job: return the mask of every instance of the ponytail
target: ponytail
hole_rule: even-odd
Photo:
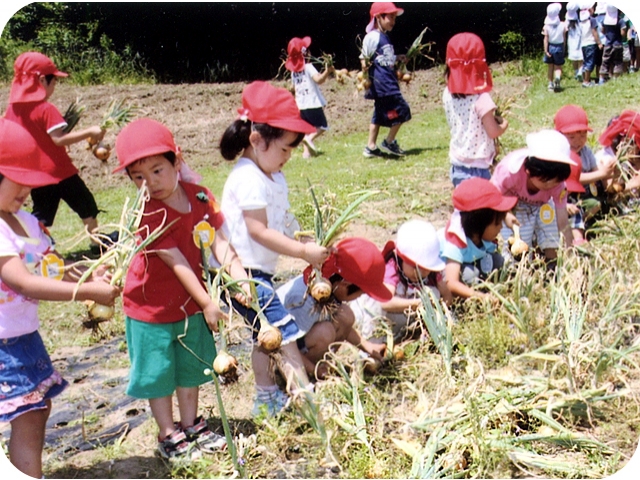
[[[244,149],[250,145],[249,138],[251,131],[251,122],[238,119],[233,122],[225,131],[220,141],[220,150],[223,158],[230,161],[235,159]]]

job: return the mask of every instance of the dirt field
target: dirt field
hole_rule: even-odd
[[[126,397],[127,359],[123,338],[107,339],[93,346],[57,349],[52,357],[56,366],[70,383],[70,387],[54,403],[54,409],[48,425],[45,450],[46,474],[48,478],[165,478],[170,470],[154,455],[155,425],[144,423],[150,416],[147,403]],[[224,129],[236,116],[243,84],[160,85],[76,87],[61,83],[52,100],[62,111],[77,96],[88,109],[81,125],[96,124],[110,99],[125,97],[142,108],[141,114],[160,120],[171,129],[188,159],[200,159],[190,165],[197,170],[204,161],[215,163],[222,161],[217,149],[217,143]],[[340,85],[331,80],[323,90],[329,102],[326,112],[331,124],[330,136],[366,131],[372,105],[355,94],[354,85]],[[253,390],[247,371],[237,384],[224,389],[225,401],[233,428],[247,436],[251,435],[256,427],[250,420]],[[414,113],[439,105],[443,82],[437,69],[417,73],[416,80],[403,91]],[[72,154],[91,190],[102,189],[117,185],[122,180],[115,176],[102,174],[103,168],[82,145],[75,145]],[[298,460],[294,458],[281,464],[277,471],[264,471],[264,476],[275,478],[302,476],[332,477],[332,471],[302,472]],[[101,445],[122,445],[130,455],[126,458],[109,459],[107,454],[95,448]],[[233,336],[235,353],[244,365],[249,365],[246,348],[240,346],[244,332],[236,331]],[[214,406],[213,388],[204,388],[201,405]],[[387,232],[368,229],[360,233],[376,241]],[[0,109],[5,110],[9,86],[0,87]],[[283,264],[283,269],[294,270],[302,266],[294,262]],[[8,437],[9,430],[5,428],[0,431],[0,439]],[[110,133],[105,140],[112,143],[116,140]],[[213,408],[210,416],[218,418],[217,408]],[[221,425],[215,425],[221,434]],[[522,88],[514,84],[513,89]]]

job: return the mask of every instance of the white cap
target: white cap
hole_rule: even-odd
[[[554,25],[560,22],[559,15],[562,7],[560,3],[552,3],[547,6],[547,16],[545,17],[544,24],[547,25]]]
[[[555,130],[541,130],[527,135],[526,142],[529,156],[544,160],[568,164],[571,165],[577,165],[571,158],[571,152],[570,145],[566,137],[561,133]]]
[[[617,25],[618,21],[619,12],[618,14],[618,8],[613,5],[607,4],[605,13],[604,22],[603,20],[604,25]]]
[[[607,3],[605,2],[597,2],[596,7],[594,13],[597,15],[604,14],[606,13],[606,9]]]
[[[431,271],[442,271],[446,265],[440,257],[440,246],[436,231],[431,223],[421,220],[415,220],[410,220],[401,225],[397,232],[396,247],[396,252],[399,257],[418,266]]]
[[[566,16],[566,20],[578,20],[578,12],[580,9],[579,3],[575,2],[569,2],[566,6],[567,11]]]

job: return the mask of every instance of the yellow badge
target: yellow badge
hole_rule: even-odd
[[[60,257],[53,253],[48,253],[42,260],[40,265],[41,271],[41,276],[46,278],[50,278],[58,280],[62,279],[64,275],[64,261]]]
[[[563,189],[559,197],[560,200],[563,200],[567,194],[568,193],[567,189]]]
[[[200,245],[207,249],[210,248],[214,241],[215,237],[215,231],[213,227],[206,221],[202,219],[195,227],[193,233],[193,239],[196,247],[200,248]]]
[[[544,204],[540,209],[539,213],[540,217],[540,221],[541,220],[543,224],[550,224],[554,221],[555,217],[555,212],[552,206],[548,204]]]
[[[590,185],[589,183],[589,190],[592,196],[597,197],[598,195],[598,189],[595,183],[591,183]]]

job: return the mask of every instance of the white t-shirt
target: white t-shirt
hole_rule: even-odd
[[[564,44],[564,35],[566,27],[564,22],[560,22],[554,25],[549,24],[543,26],[543,35],[545,32],[548,36],[548,40],[550,44]]]
[[[245,268],[257,269],[271,274],[275,273],[279,254],[266,248],[252,239],[249,234],[243,215],[243,211],[266,209],[268,228],[276,230],[282,233],[287,233],[290,227],[289,223],[295,221],[289,213],[288,188],[284,175],[280,172],[272,174],[272,179],[266,176],[252,160],[243,157],[239,159],[229,176],[224,186],[221,204],[221,209],[225,217],[226,231],[232,244]]]
[[[305,63],[304,69],[300,72],[292,72],[292,81],[295,88],[295,98],[299,109],[302,110],[314,108],[320,108],[326,106],[326,101],[321,92],[318,84],[312,78],[319,73],[315,67],[310,63]]]
[[[594,28],[597,31],[598,26],[596,20],[591,17],[586,20],[580,22],[581,34],[581,46],[584,47],[591,45],[595,45],[597,43],[593,33]]]
[[[0,257],[19,257],[30,273],[53,278],[62,278],[62,260],[54,254],[51,240],[43,231],[36,217],[20,209],[16,215],[28,237],[18,236],[8,225],[4,220],[0,219]],[[39,329],[38,306],[38,300],[26,297],[16,292],[3,282],[0,277],[0,338],[11,338],[31,333]]]
[[[442,98],[446,116],[450,129],[451,138],[450,140],[449,157],[452,165],[479,168],[489,168],[496,153],[494,141],[488,135],[482,123],[482,117],[497,108],[488,92],[459,98],[454,98],[445,86]]]

